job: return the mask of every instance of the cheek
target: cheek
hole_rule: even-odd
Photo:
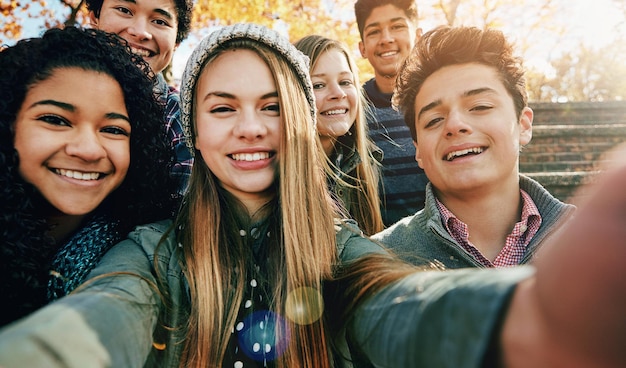
[[[199,120],[196,126],[196,132],[195,143],[196,149],[200,150],[209,148],[213,146],[212,140],[220,133],[214,129],[211,129],[211,125],[203,121]]]
[[[14,147],[18,154],[19,160],[19,168],[21,175],[26,176],[30,172],[30,168],[36,166],[38,161],[43,161],[47,155],[49,155],[51,151],[54,151],[55,143],[54,136],[44,137],[41,135],[37,135],[36,132],[21,129],[17,128],[15,132]]]
[[[169,32],[161,34],[157,42],[158,42],[161,52],[166,53],[173,53],[174,50],[176,46],[175,44],[176,40],[176,31],[174,30],[173,32]]]
[[[355,90],[352,90],[351,92],[347,94],[348,100],[350,107],[350,119],[353,123],[356,118],[357,113],[358,109],[358,98]]]
[[[315,90],[314,92],[316,107],[318,111],[318,117],[320,116],[319,113],[320,110],[323,106],[323,102],[325,98],[325,93],[321,92],[322,91]]]
[[[125,177],[129,169],[131,161],[130,148],[130,141],[122,142],[115,144],[109,145],[105,148],[117,172],[121,174]]]
[[[126,22],[113,15],[105,13],[101,13],[101,15],[97,22],[96,28],[108,32],[118,34],[125,28]]]

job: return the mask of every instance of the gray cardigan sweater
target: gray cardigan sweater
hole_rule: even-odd
[[[482,267],[447,231],[442,222],[431,183],[428,183],[426,191],[426,201],[425,208],[419,211],[414,215],[406,217],[395,224],[372,237],[391,249],[406,261],[418,265],[423,265],[433,260],[451,269],[470,267]],[[575,206],[563,203],[554,197],[536,181],[520,174],[520,188],[528,193],[536,205],[540,213],[542,220],[541,226],[529,244],[521,263],[529,263],[535,253],[545,241],[547,237],[561,227],[574,214]]]

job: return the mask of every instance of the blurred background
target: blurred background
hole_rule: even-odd
[[[531,102],[623,101],[626,97],[626,0],[418,0],[419,26],[425,31],[441,24],[499,28],[516,43],[518,54],[523,56],[528,70],[528,85]],[[353,48],[361,73],[361,81],[365,81],[373,75],[367,60],[361,58],[358,49],[359,36],[353,12],[354,0],[227,0],[195,0],[192,34],[177,50],[168,75],[173,84],[177,83],[189,53],[202,37],[218,26],[238,22],[254,22],[269,26],[283,33],[293,41],[309,34],[319,34],[341,40]],[[82,0],[0,0],[0,45],[11,45],[21,38],[39,36],[46,28],[73,24],[88,25]]]

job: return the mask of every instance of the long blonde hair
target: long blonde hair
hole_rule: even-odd
[[[243,48],[254,51],[266,62],[274,77],[279,97],[282,131],[276,199],[269,205],[277,208],[268,210],[278,213],[279,228],[278,247],[272,251],[269,269],[274,272],[268,277],[272,283],[270,309],[285,317],[287,297],[300,287],[309,287],[319,291],[320,298],[300,294],[299,302],[306,306],[320,307],[323,280],[330,279],[337,256],[334,222],[336,215],[326,187],[324,171],[320,165],[322,153],[316,143],[316,133],[309,104],[297,76],[287,62],[272,49],[259,42],[237,39],[228,42],[206,62],[210,64],[222,50]],[[245,284],[246,254],[249,254],[239,236],[237,220],[244,212],[231,204],[235,200],[221,188],[200,154],[196,152],[196,159],[183,205],[175,224],[184,257],[184,272],[190,288],[191,306],[181,367],[221,366],[243,296],[241,285]],[[332,360],[324,319],[321,318],[309,324],[298,324],[286,318],[291,334],[288,348],[276,361],[278,367],[330,367]],[[192,120],[195,125],[195,113]]]
[[[311,35],[305,37],[293,44],[310,58],[310,70],[314,68],[321,55],[331,50],[337,50],[344,55],[354,78],[353,82],[358,92],[355,121],[349,132],[353,136],[356,151],[360,157],[361,161],[356,167],[355,176],[351,176],[347,173],[335,174],[339,172],[327,156],[326,163],[327,173],[331,178],[349,186],[356,188],[356,199],[348,204],[346,209],[366,235],[372,235],[384,229],[380,207],[380,200],[378,186],[380,175],[380,163],[373,157],[373,153],[376,149],[374,143],[369,139],[366,116],[368,108],[359,78],[356,64],[347,47],[341,42],[318,35]]]

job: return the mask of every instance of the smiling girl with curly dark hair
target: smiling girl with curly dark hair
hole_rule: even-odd
[[[162,127],[163,107],[153,98],[151,72],[141,57],[134,56],[124,40],[112,34],[90,29],[67,28],[49,30],[40,38],[25,39],[0,52],[0,221],[0,277],[0,292],[5,306],[0,325],[10,322],[71,291],[80,284],[106,251],[136,225],[170,217],[178,201],[176,186],[168,174],[173,158]]]

